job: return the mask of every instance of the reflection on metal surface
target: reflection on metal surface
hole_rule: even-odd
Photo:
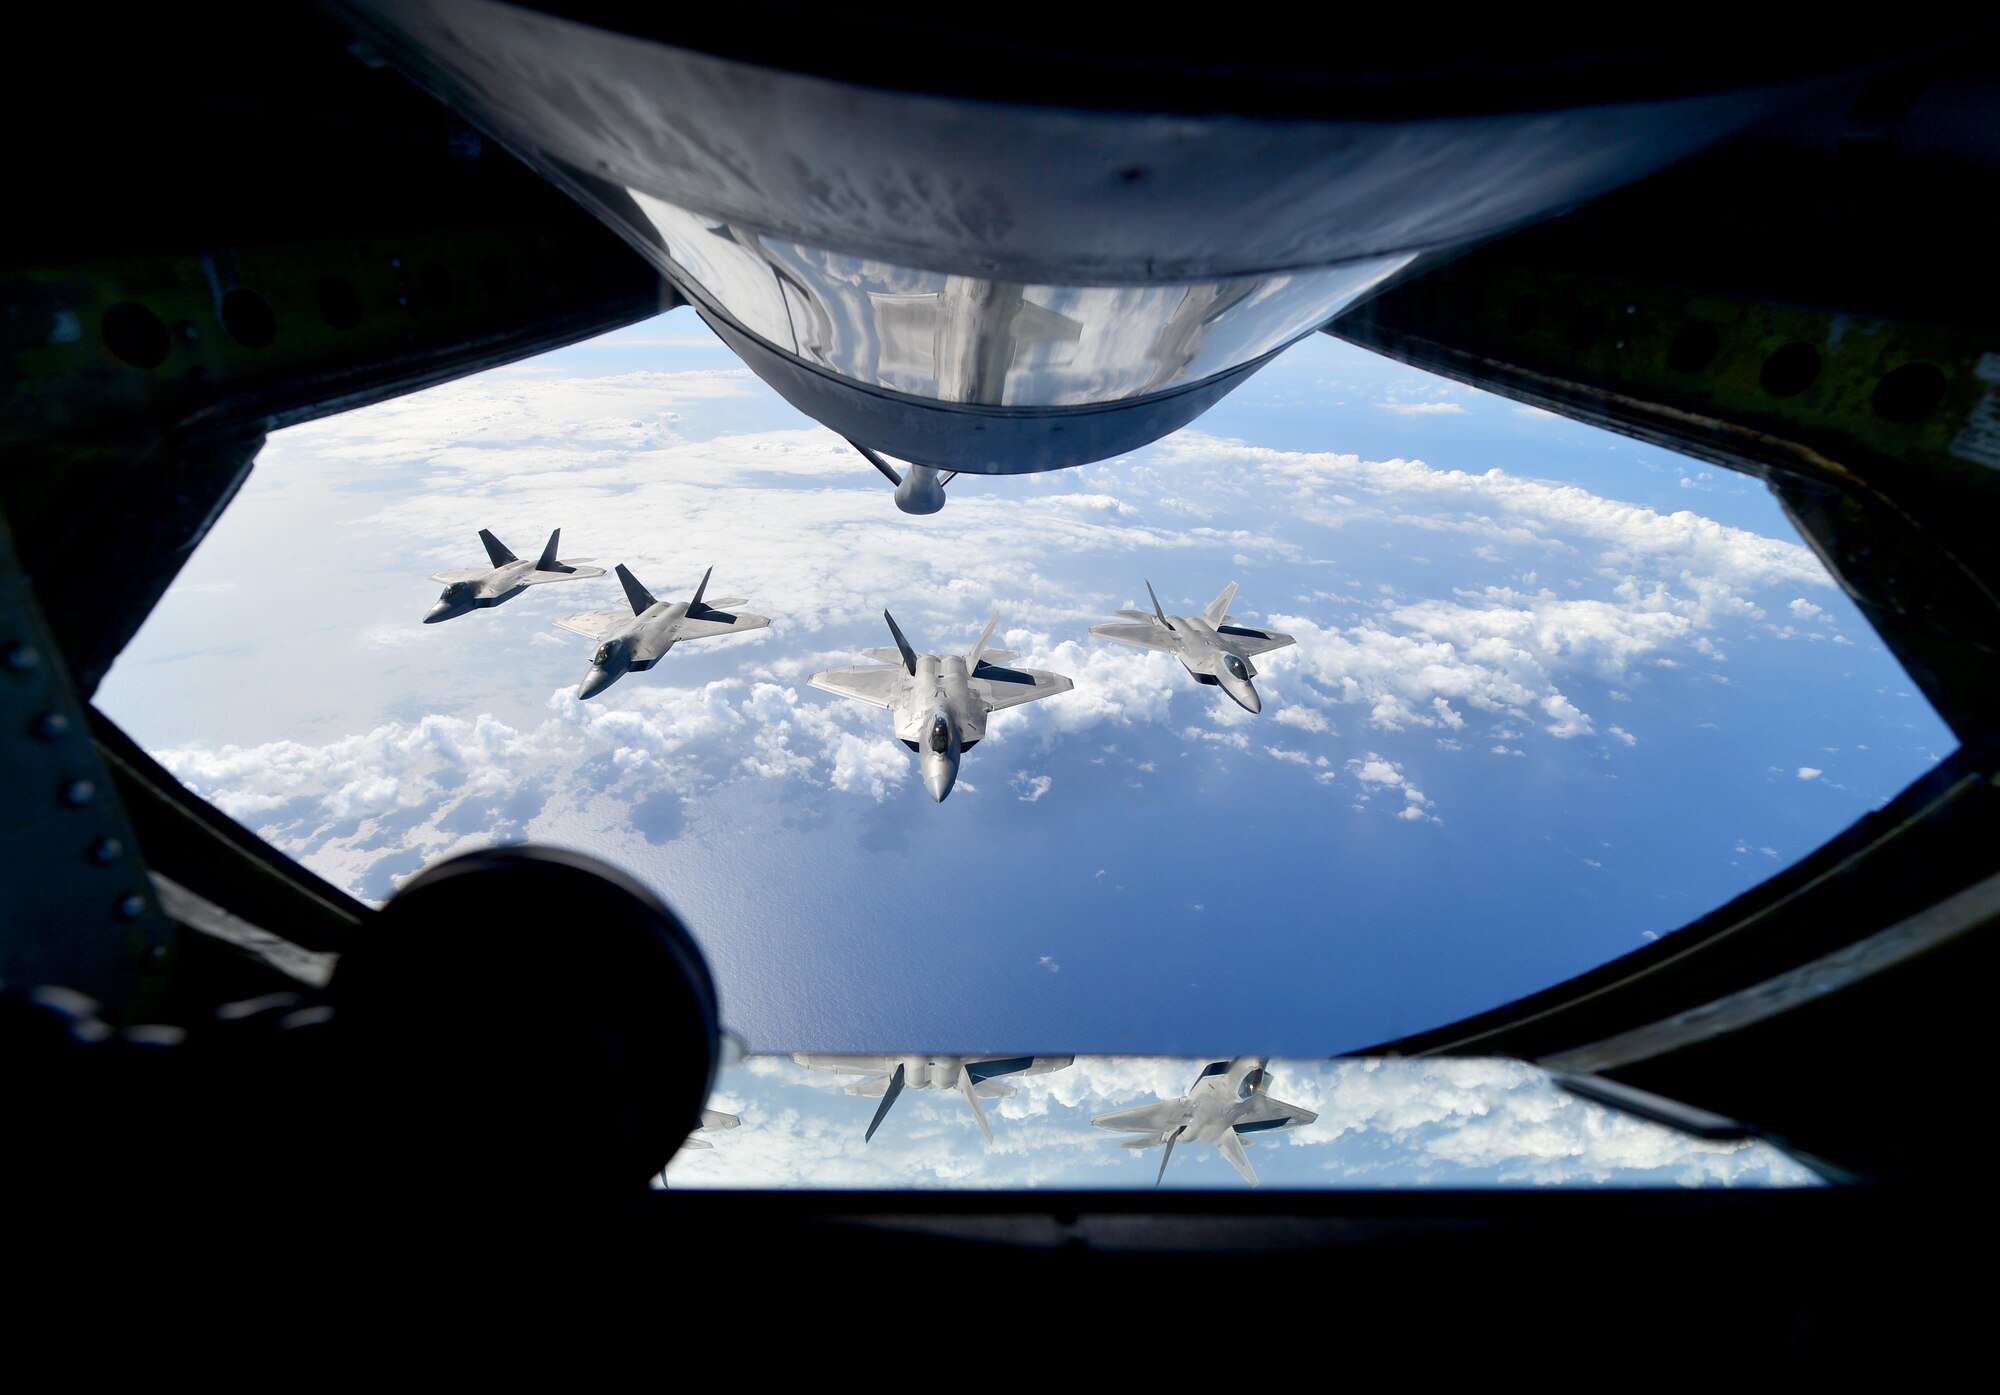
[[[752,1056],[721,1072],[709,1105],[741,1120],[741,1128],[674,1159],[665,1177],[674,1188],[1243,1188],[1251,1182],[1269,1189],[1594,1186],[1598,1187],[1817,1186],[1815,1173],[1771,1145],[1741,1137],[1702,1137],[1573,1094],[1535,1065],[1501,1058],[1292,1060],[1112,1057]],[[882,1100],[866,1130],[852,1094]],[[898,1096],[924,1086],[898,1107],[895,1126],[879,1128]],[[1150,1150],[1175,1143],[1212,1145],[1161,1155]]]
[[[1410,254],[1374,257],[1323,268],[1213,281],[1121,286],[1033,285],[909,268],[880,260],[814,249],[699,215],[632,188],[629,195],[655,229],[682,287],[772,347],[852,382],[946,403],[1017,407],[1075,406],[1120,401],[1207,379],[1256,360],[1331,319],[1409,263]]]

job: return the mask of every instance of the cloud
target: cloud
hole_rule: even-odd
[[[1050,791],[1054,780],[1049,775],[1031,775],[1029,771],[1022,770],[1016,772],[1011,782],[1014,788],[1022,792],[1017,796],[1022,802],[1035,803]]]
[[[364,898],[386,899],[399,881],[433,859],[473,846],[537,837],[568,841],[577,827],[623,826],[630,837],[657,841],[679,824],[679,802],[741,779],[796,781],[881,801],[911,778],[911,756],[888,735],[880,713],[847,704],[804,702],[793,688],[734,677],[684,689],[630,677],[610,699],[583,704],[568,687],[553,693],[540,723],[519,728],[484,714],[470,719],[435,714],[320,743],[282,741],[246,746],[164,748],[154,754],[179,780],[281,849]],[[1028,782],[1029,799],[1048,789],[1052,777],[1038,776]]]
[[[1797,778],[1802,781],[1809,781],[1820,778],[1824,773],[1822,769],[1808,766],[1803,766],[1797,769]]]
[[[1433,803],[1406,779],[1401,765],[1371,752],[1364,758],[1351,759],[1347,763],[1347,771],[1362,787],[1361,799],[1365,801],[1373,793],[1386,790],[1399,791],[1404,799],[1404,805],[1396,811],[1395,817],[1409,822],[1428,818],[1433,822],[1441,822],[1427,813]]]
[[[864,792],[878,802],[908,777],[910,766],[909,754],[888,738],[869,739],[842,732],[834,751],[829,782],[833,788],[847,792]]]
[[[1408,403],[1391,399],[1376,404],[1379,408],[1404,416],[1425,415],[1462,415],[1466,410],[1462,405],[1454,402],[1436,401]]]
[[[1313,733],[1330,733],[1333,729],[1331,724],[1322,713],[1307,707],[1288,705],[1274,712],[1274,720],[1280,724],[1299,728]]]

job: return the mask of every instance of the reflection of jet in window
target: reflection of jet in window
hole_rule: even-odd
[[[1006,666],[1018,655],[988,647],[999,617],[990,620],[969,655],[917,656],[887,610],[884,615],[897,646],[865,650],[867,657],[885,662],[815,673],[808,681],[818,689],[895,711],[895,736],[919,756],[925,787],[935,801],[942,801],[955,783],[961,755],[984,738],[987,714],[1071,690],[1072,680],[1060,674]]]
[[[495,607],[520,594],[528,586],[603,576],[604,568],[584,565],[593,559],[584,558],[563,562],[556,558],[561,529],[553,530],[540,557],[534,563],[519,559],[489,531],[483,529],[478,533],[492,564],[490,568],[440,572],[430,578],[448,585],[423,622],[429,625],[466,614],[473,609]]]
[[[705,602],[704,595],[712,569],[705,573],[691,600],[684,602],[658,602],[622,563],[615,569],[628,597],[629,611],[617,608],[564,616],[556,622],[562,628],[601,641],[592,652],[590,671],[577,689],[580,700],[596,696],[628,671],[647,671],[677,643],[768,627],[769,618],[733,610],[744,603],[739,597]]]
[[[1198,683],[1219,687],[1247,711],[1258,713],[1262,702],[1251,681],[1257,671],[1250,657],[1295,643],[1291,635],[1240,625],[1227,610],[1238,588],[1232,581],[1200,615],[1167,617],[1148,581],[1147,587],[1154,611],[1121,610],[1116,613],[1126,618],[1126,622],[1092,626],[1092,635],[1176,655]]]
[[[994,1136],[979,1100],[1011,1096],[1015,1089],[996,1078],[1016,1074],[1038,1075],[1065,1069],[1074,1057],[845,1056],[798,1053],[791,1059],[811,1069],[868,1077],[847,1088],[849,1094],[882,1099],[866,1131],[863,1141],[871,1140],[901,1092],[907,1088],[956,1089],[964,1097],[989,1145]]]
[[[1253,1187],[1259,1182],[1245,1152],[1246,1136],[1311,1124],[1318,1114],[1270,1097],[1267,1057],[1217,1061],[1204,1068],[1186,1095],[1179,1098],[1094,1116],[1093,1125],[1115,1132],[1137,1133],[1142,1136],[1121,1141],[1120,1147],[1141,1150],[1166,1145],[1155,1183],[1157,1187],[1178,1140],[1213,1144]]]

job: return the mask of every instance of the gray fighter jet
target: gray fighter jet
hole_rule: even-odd
[[[764,628],[771,623],[767,617],[732,610],[745,603],[740,597],[704,602],[704,595],[713,567],[706,571],[690,602],[658,602],[622,563],[614,568],[628,599],[630,609],[613,608],[564,616],[556,622],[562,628],[600,641],[591,658],[591,669],[578,688],[578,698],[588,701],[629,671],[646,671],[677,643]]]
[[[816,673],[808,681],[817,689],[894,710],[896,736],[919,756],[925,788],[936,802],[945,799],[955,782],[962,753],[984,738],[987,714],[1071,690],[1072,679],[1049,672],[1003,666],[1018,656],[1014,652],[987,648],[999,617],[990,620],[969,655],[917,656],[887,610],[882,612],[896,643],[895,648],[871,648],[862,652],[879,663]]]
[[[469,613],[472,609],[493,607],[513,598],[529,586],[603,576],[604,568],[584,565],[593,559],[556,560],[560,529],[553,531],[539,559],[532,563],[519,559],[489,531],[482,529],[478,534],[492,562],[491,568],[441,572],[433,575],[431,580],[448,583],[439,600],[425,617],[424,623],[435,623]]]
[[[1237,583],[1230,583],[1199,616],[1165,617],[1156,594],[1146,582],[1154,613],[1132,610],[1117,611],[1128,623],[1110,623],[1090,627],[1092,635],[1176,655],[1198,683],[1219,687],[1247,711],[1259,713],[1262,703],[1251,682],[1257,670],[1250,660],[1255,655],[1295,643],[1292,636],[1236,624],[1236,617],[1225,612],[1237,593]]]
[[[1142,1150],[1164,1144],[1166,1149],[1154,1185],[1158,1186],[1177,1141],[1212,1143],[1253,1187],[1259,1180],[1244,1151],[1246,1135],[1301,1126],[1315,1121],[1316,1113],[1274,1099],[1268,1094],[1269,1076],[1266,1058],[1238,1058],[1211,1063],[1202,1071],[1185,1097],[1094,1116],[1092,1123],[1099,1128],[1143,1135],[1121,1141],[1121,1147]]]
[[[945,1088],[956,1089],[965,1098],[989,1146],[995,1139],[979,1100],[1010,1097],[1015,1089],[996,1078],[1008,1075],[1040,1075],[1064,1069],[1073,1063],[1074,1057],[854,1056],[798,1054],[792,1056],[795,1063],[815,1070],[868,1077],[846,1088],[849,1094],[865,1097],[882,1097],[863,1138],[869,1142],[903,1089]]]
[[[740,1126],[742,1120],[739,1116],[704,1108],[700,1113],[700,1123],[681,1144],[682,1149],[712,1149],[714,1145],[701,1135],[734,1130]]]

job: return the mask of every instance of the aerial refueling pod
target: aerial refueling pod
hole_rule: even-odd
[[[581,202],[647,258],[751,369],[793,405],[853,442],[929,470],[1011,475],[1073,466],[1129,452],[1193,421],[1285,347],[1386,286],[1406,269],[1638,179],[1734,133],[1771,110],[1824,55],[1764,55],[1757,82],[1719,84],[1679,52],[1633,60],[1623,80],[1574,101],[1562,52],[1424,54],[1342,70],[1339,55],[1282,53],[1229,32],[1204,37],[1205,65],[1117,26],[1065,22],[1060,61],[1024,71],[1005,25],[902,19],[876,52],[865,15],[781,16],[755,41],[698,17],[592,6],[516,6],[489,0],[352,0],[344,7],[392,62]],[[935,512],[943,497],[930,478],[911,485],[879,462],[906,512]]]

